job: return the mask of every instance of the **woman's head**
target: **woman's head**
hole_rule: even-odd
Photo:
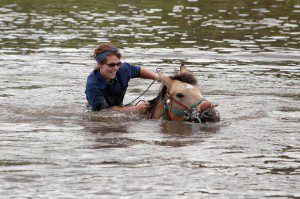
[[[97,68],[98,68],[102,76],[109,82],[114,79],[119,68],[121,64],[120,59],[121,59],[121,55],[117,48],[115,46],[109,45],[99,45],[94,51],[94,58],[97,62],[98,64]]]
[[[117,47],[116,46],[105,44],[107,45],[99,45],[94,51],[94,52],[93,56],[95,60],[96,60],[98,64],[103,64],[107,61],[107,57],[110,55],[114,55],[119,59],[121,59],[121,55]]]

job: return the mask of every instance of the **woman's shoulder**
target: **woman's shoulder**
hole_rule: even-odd
[[[98,82],[97,77],[97,73],[100,71],[96,70],[93,70],[89,75],[87,78],[87,84],[97,84]]]
[[[88,75],[87,79],[90,80],[97,78],[96,77],[96,72],[98,71],[94,70]]]
[[[120,69],[124,68],[123,69],[128,67],[132,67],[134,65],[132,65],[127,62],[122,62],[121,67],[120,65]]]
[[[122,62],[122,63],[119,70],[124,71],[125,69],[128,73],[128,71],[133,71],[140,70],[140,66],[136,66],[126,62]]]
[[[140,73],[141,68],[139,67],[141,66],[135,66],[125,62],[120,66],[120,68],[118,72],[120,75],[124,77],[124,76],[128,76],[129,79],[132,78],[138,77]]]

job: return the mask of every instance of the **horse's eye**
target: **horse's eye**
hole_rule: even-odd
[[[184,96],[184,94],[180,93],[178,93],[175,95],[179,98],[185,97]]]

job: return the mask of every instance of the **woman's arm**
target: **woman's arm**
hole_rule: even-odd
[[[150,104],[149,102],[145,102],[143,103],[139,103],[138,105],[132,106],[122,106],[124,107],[115,106],[111,108],[113,110],[125,112],[130,113],[144,113],[150,108]],[[144,67],[141,67],[140,74],[140,78],[147,79],[157,80],[159,76],[158,75],[158,74]]]
[[[139,103],[138,105],[132,106],[127,106],[121,107],[115,106],[111,108],[113,110],[120,111],[128,113],[143,113],[147,111],[150,107],[150,103],[148,102],[144,102],[146,103]]]
[[[155,80],[159,77],[158,74],[146,68],[142,67],[141,66],[140,77],[146,79],[150,79]]]

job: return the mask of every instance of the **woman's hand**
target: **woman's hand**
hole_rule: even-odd
[[[143,102],[136,105],[137,106],[132,106],[132,107],[134,111],[132,112],[145,113],[150,109],[150,103],[148,102]]]

